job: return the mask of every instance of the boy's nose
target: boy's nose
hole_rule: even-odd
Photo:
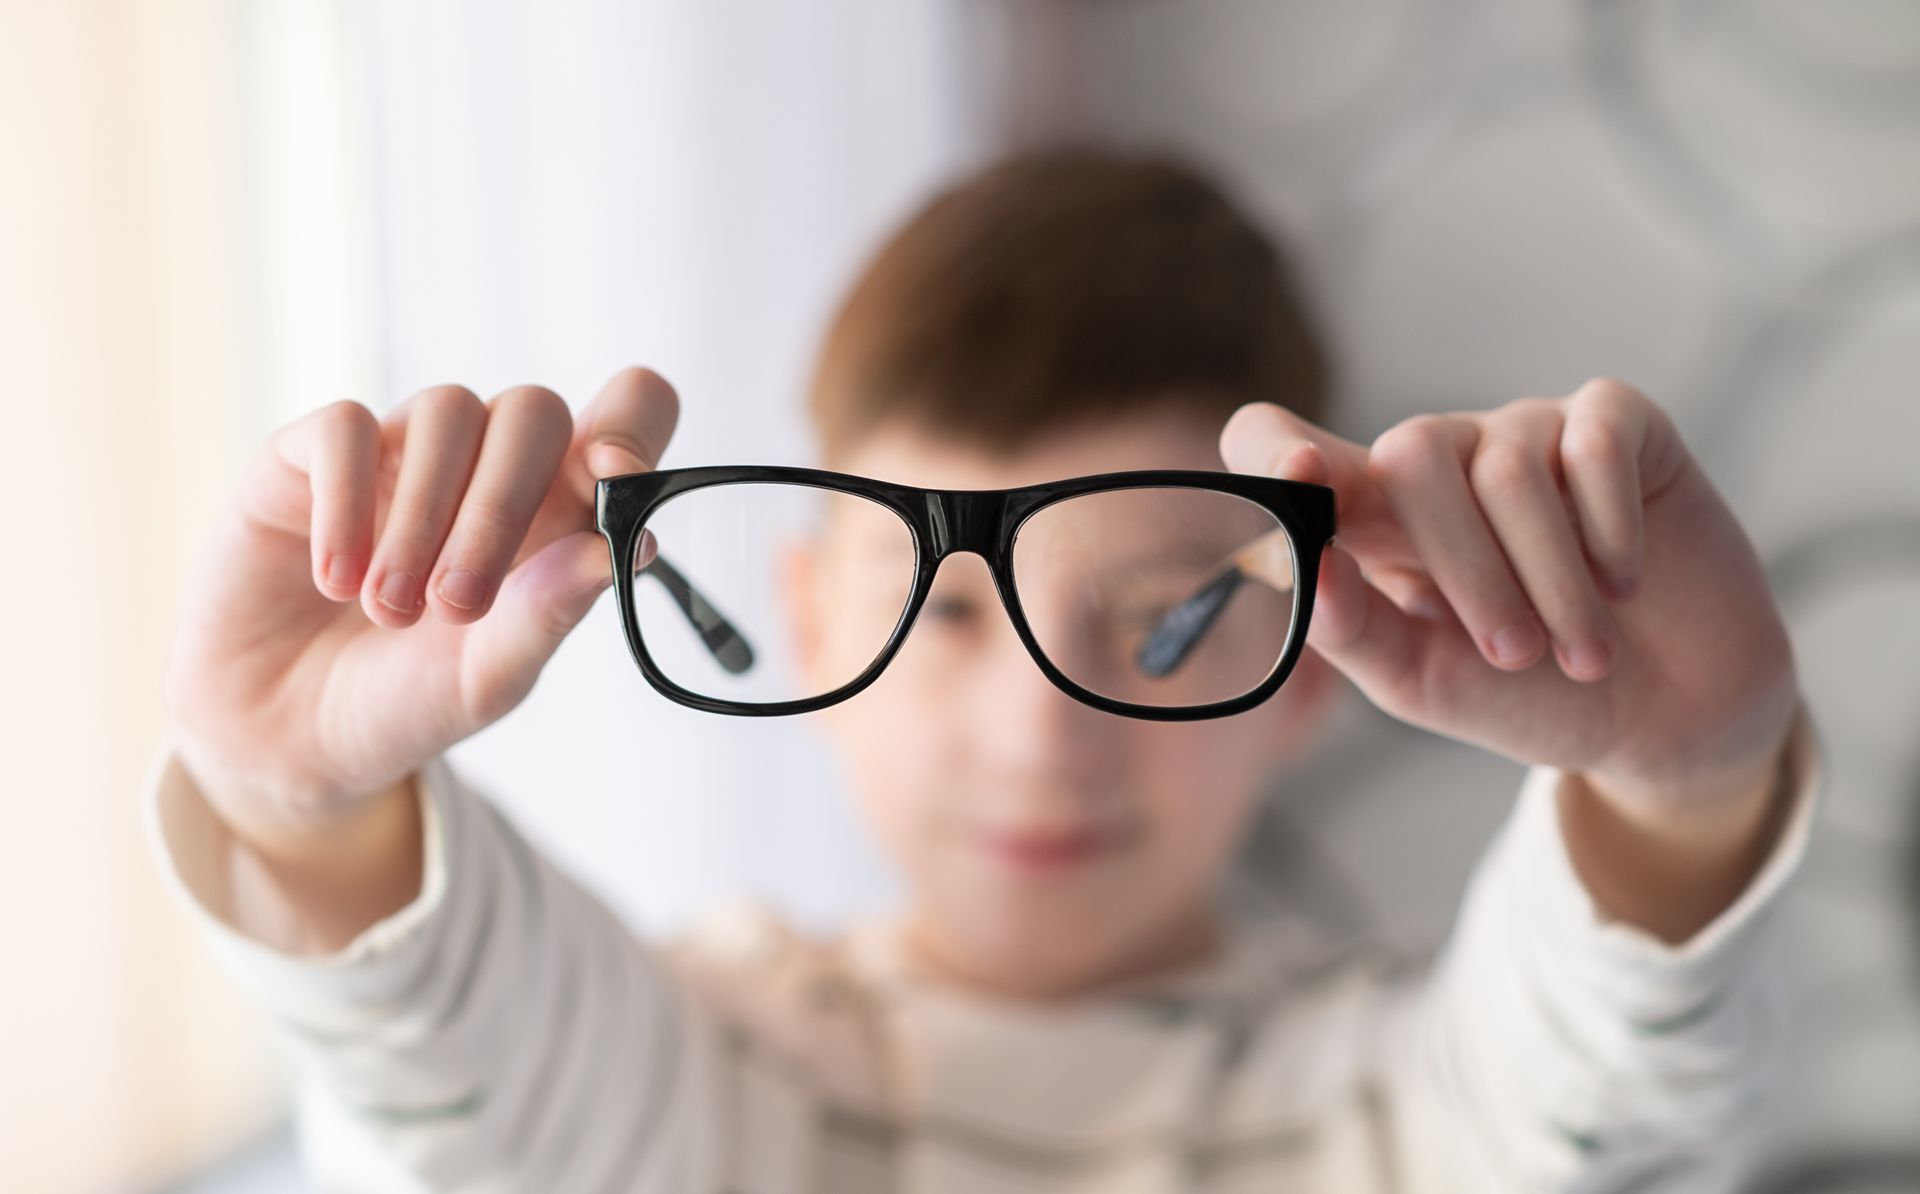
[[[968,710],[981,754],[1002,774],[1043,778],[1047,784],[1091,785],[1099,782],[1101,768],[1112,765],[1118,755],[1109,744],[1115,719],[1061,691],[1039,668],[1010,625],[982,649],[988,654]]]

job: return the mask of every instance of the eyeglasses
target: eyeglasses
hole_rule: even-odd
[[[931,686],[951,683],[995,644],[994,597],[1035,665],[1059,689],[1095,708],[1129,717],[1171,721],[1227,716],[1257,706],[1284,684],[1305,645],[1322,549],[1335,539],[1334,491],[1319,484],[1233,473],[1170,469],[1115,472],[1000,490],[933,490],[818,469],[780,466],[708,466],[625,474],[597,481],[596,524],[608,543],[623,634],[644,677],[660,694],[695,709],[739,715],[786,715],[823,709],[860,693],[892,665]],[[935,586],[940,564],[958,551],[983,557],[993,591],[956,584]]]

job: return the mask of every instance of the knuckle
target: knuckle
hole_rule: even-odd
[[[1600,375],[1589,379],[1572,395],[1569,405],[1603,412],[1620,413],[1632,410],[1644,411],[1654,405],[1642,391],[1619,379],[1610,376]]]
[[[1530,395],[1512,399],[1498,408],[1498,413],[1530,419],[1559,414],[1562,403],[1558,400],[1539,395]]]
[[[461,419],[483,414],[485,409],[479,398],[467,387],[455,384],[445,384],[426,387],[415,394],[414,401],[420,413],[438,419]]]
[[[315,419],[328,423],[339,424],[349,432],[376,432],[379,425],[378,416],[363,403],[354,399],[344,398],[327,404],[315,412]]]
[[[1622,445],[1617,432],[1602,422],[1592,420],[1569,428],[1561,446],[1562,459],[1584,466],[1601,466],[1616,463],[1622,457]]]
[[[1409,418],[1389,428],[1376,439],[1369,454],[1370,465],[1376,466],[1387,476],[1425,471],[1439,458],[1451,450],[1452,434],[1445,416],[1421,414]]]
[[[1484,446],[1473,458],[1470,475],[1474,490],[1484,498],[1511,498],[1527,492],[1535,485],[1539,475],[1537,465],[1526,445],[1512,441],[1495,441]]]
[[[1632,395],[1639,396],[1639,391],[1627,382],[1609,375],[1595,375],[1589,379],[1586,385],[1599,393],[1604,393],[1617,398]]]
[[[495,396],[487,405],[494,416],[507,414],[517,421],[523,420],[534,424],[571,423],[571,414],[566,402],[556,393],[547,387],[531,384],[511,387]]]

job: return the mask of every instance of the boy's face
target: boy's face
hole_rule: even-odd
[[[984,559],[958,553],[945,560],[911,634],[885,673],[866,691],[818,715],[838,746],[866,817],[906,877],[912,945],[923,960],[975,986],[1025,995],[1065,994],[1193,959],[1210,948],[1212,894],[1268,773],[1310,739],[1329,695],[1331,671],[1309,648],[1278,695],[1245,714],[1196,722],[1158,722],[1120,717],[1086,706],[1054,687],[1033,662],[1005,616]],[[877,431],[834,465],[849,472],[934,488],[1001,488],[1094,473],[1143,468],[1221,469],[1216,433],[1176,410],[1158,407],[1047,438],[1016,456],[995,456],[901,425]],[[858,585],[856,553],[837,549],[835,535],[854,533],[829,520],[822,539],[793,549],[787,560],[789,608],[805,664],[844,673],[844,662],[825,661],[841,640],[834,619]]]

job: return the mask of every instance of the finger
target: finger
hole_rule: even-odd
[[[635,366],[620,370],[609,380],[581,417],[573,446],[581,468],[575,485],[589,508],[593,506],[595,483],[600,478],[655,469],[677,426],[679,403],[676,391],[663,377],[649,368]]]
[[[1218,444],[1223,461],[1231,471],[1268,476],[1302,443],[1314,443],[1320,450],[1334,491],[1340,543],[1363,558],[1412,562],[1410,548],[1392,520],[1391,513],[1367,467],[1368,449],[1331,433],[1273,402],[1253,402],[1238,408],[1223,427]]]
[[[1584,554],[1554,466],[1564,420],[1558,403],[1543,399],[1508,404],[1480,423],[1480,437],[1467,473],[1480,509],[1554,644],[1561,668],[1571,679],[1592,681],[1606,676],[1618,651],[1617,634]]]
[[[375,500],[374,479],[379,453],[379,422],[371,410],[356,401],[342,400],[310,412],[273,435],[263,461],[265,476],[257,474],[243,490],[244,513],[255,521],[309,539],[313,580],[320,594],[338,602],[355,598],[371,550]]]
[[[1566,402],[1566,419],[1558,445],[1563,472],[1577,511],[1585,549],[1600,577],[1602,591],[1614,600],[1626,600],[1637,587],[1641,575],[1643,544],[1643,496],[1640,463],[1652,425],[1647,402],[1599,378],[1579,388]]]
[[[1395,515],[1422,563],[1486,659],[1496,666],[1516,671],[1531,665],[1547,645],[1533,608],[1466,479],[1466,465],[1479,434],[1471,420],[1445,415],[1419,415],[1392,426],[1375,441],[1369,460]]]
[[[515,565],[558,539],[583,529],[593,529],[596,483],[601,477],[650,470],[656,466],[677,425],[679,402],[673,387],[655,371],[634,365],[616,372],[574,421],[574,431],[560,475],[534,521]]]
[[[440,551],[470,479],[484,433],[488,410],[469,388],[449,385],[426,388],[409,397],[394,417],[406,425],[395,489],[361,595],[363,609],[376,624],[393,629],[411,625],[425,607],[425,582]]]
[[[437,561],[429,589],[441,619],[457,624],[481,618],[515,557],[565,455],[572,432],[572,417],[564,400],[549,388],[527,385],[508,389],[491,400],[479,457]]]

